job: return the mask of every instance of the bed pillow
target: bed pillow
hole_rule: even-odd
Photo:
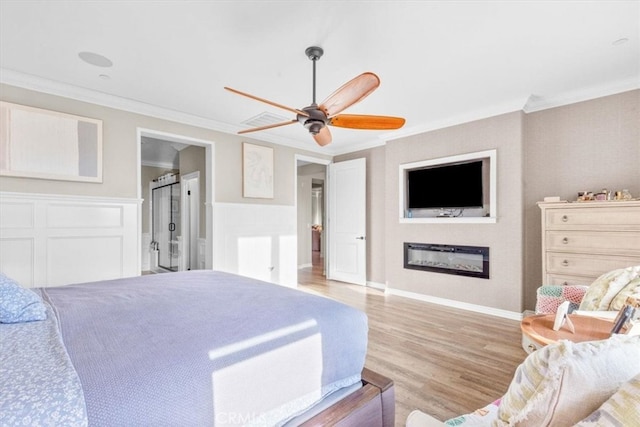
[[[640,276],[640,266],[633,266],[625,268],[613,270],[603,274],[594,281],[589,287],[583,298],[579,308],[581,310],[611,310],[610,305],[613,300],[620,291],[630,282]]]
[[[608,399],[625,382],[640,372],[640,336],[615,335],[606,340],[575,343],[565,340],[544,347],[529,355],[517,369],[507,392],[503,397],[498,412],[498,419],[494,421],[494,426],[573,425],[587,417]]]
[[[1,272],[0,274],[0,323],[17,323],[42,320],[46,319],[46,309],[39,295],[29,289],[24,288]]]
[[[608,427],[631,426],[640,426],[640,373],[624,384],[604,403],[593,413],[588,417],[580,422],[574,427]]]

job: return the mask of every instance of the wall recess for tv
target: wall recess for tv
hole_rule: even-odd
[[[497,158],[496,149],[402,164],[399,168],[399,219],[401,223],[441,223],[445,222],[496,223],[496,176]]]

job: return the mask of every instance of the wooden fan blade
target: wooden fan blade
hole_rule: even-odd
[[[245,130],[239,131],[238,134],[243,134],[251,132],[259,131],[273,128],[288,125],[295,123],[297,123],[297,120],[292,120],[290,121],[277,123],[275,124],[267,125],[259,127],[247,129]]]
[[[271,105],[306,117],[309,117],[309,114],[307,112],[280,104],[258,97],[229,87],[224,87],[224,89],[237,94]]]
[[[329,120],[329,125],[338,127],[358,129],[377,130],[391,130],[401,128],[405,123],[405,118],[386,116],[341,114],[334,117]]]
[[[324,146],[329,144],[332,140],[332,136],[329,129],[325,126],[321,130],[318,134],[314,135],[313,136],[314,139],[319,146]]]
[[[320,104],[319,108],[329,117],[334,116],[350,106],[362,100],[378,87],[380,83],[378,76],[370,72],[365,72],[343,85]]]

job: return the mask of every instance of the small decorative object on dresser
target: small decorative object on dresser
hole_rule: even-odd
[[[603,273],[619,268],[640,264],[640,201],[623,201],[594,201],[587,203],[540,203],[542,226],[542,283],[549,285],[589,285]]]

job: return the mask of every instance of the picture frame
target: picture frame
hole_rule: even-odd
[[[0,172],[2,176],[97,183],[102,183],[103,176],[102,153],[102,121],[96,119],[0,101]]]
[[[556,315],[554,321],[553,330],[558,331],[562,327],[566,325],[568,330],[572,333],[575,333],[575,328],[571,320],[568,316],[568,312],[570,305],[570,301],[565,301],[561,304],[560,304],[556,312]]]
[[[272,199],[274,196],[274,151],[272,147],[258,145],[247,143],[243,143],[242,151],[243,173],[243,197],[248,198],[261,198]]]

